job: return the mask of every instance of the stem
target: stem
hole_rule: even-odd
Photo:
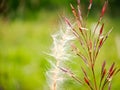
[[[99,39],[100,35],[97,40],[98,41],[94,41],[94,46],[93,59],[93,63],[94,65],[97,57],[96,55],[99,51],[98,43],[99,41]],[[97,52],[97,48],[98,46],[98,50]]]
[[[88,9],[85,22],[84,28],[85,26],[86,28],[88,16],[90,11],[90,9]]]
[[[77,77],[73,76],[72,77],[73,79],[77,81],[77,82],[81,84],[82,83],[81,80],[80,81]]]
[[[91,87],[90,85],[90,89],[93,90],[95,90]]]
[[[96,31],[100,23],[102,18],[100,17],[96,25],[93,33],[93,38],[94,36]]]
[[[100,90],[102,82],[102,78],[101,78],[99,86],[99,90]]]
[[[94,67],[92,65],[92,72],[94,81],[95,89],[96,90],[97,90],[97,86],[96,79],[94,71]]]
[[[85,32],[81,35],[83,35],[84,41],[85,41],[88,53],[88,58],[90,58],[90,64],[92,67],[92,57],[90,49],[88,43],[87,34],[84,35],[84,33],[87,33]],[[85,36],[86,36],[86,37],[85,38]]]
[[[104,84],[102,86],[101,90],[104,90],[104,88],[108,81],[109,80],[105,79]]]
[[[52,90],[56,90],[56,81],[53,83]]]
[[[91,85],[87,85],[89,86],[91,90],[94,90]]]
[[[50,90],[58,90],[56,89],[57,87],[57,74],[59,71],[58,67],[56,67],[53,77],[52,89]],[[56,65],[57,66],[59,66],[59,60],[57,60]]]

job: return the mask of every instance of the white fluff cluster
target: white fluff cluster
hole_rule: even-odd
[[[60,29],[56,34],[52,35],[53,41],[53,46],[51,50],[52,50],[51,55],[52,56],[57,60],[62,60],[60,61],[64,60],[67,60],[68,56],[69,58],[69,53],[68,55],[67,51],[70,45],[70,41],[75,39],[75,38],[70,29],[71,29],[71,28],[67,26],[64,31],[61,27]]]
[[[60,28],[60,30],[58,32],[53,35],[52,36],[53,41],[53,45],[51,49],[51,54],[48,55],[51,55],[55,60],[55,62],[51,62],[52,69],[47,73],[47,75],[50,81],[49,82],[51,89],[52,90],[58,90],[58,87],[57,87],[60,82],[63,81],[63,78],[61,74],[61,71],[58,67],[62,66],[64,61],[65,61],[66,59],[67,61],[70,56],[70,54],[68,54],[68,50],[70,46],[70,41],[74,40],[75,38],[75,37],[72,32],[70,27],[67,25],[66,27],[62,28]],[[56,82],[56,89],[54,89],[54,85]]]

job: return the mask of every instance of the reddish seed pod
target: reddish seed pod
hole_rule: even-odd
[[[109,77],[111,77],[114,73],[116,71],[116,67],[114,70],[110,72]]]
[[[110,74],[113,70],[115,63],[113,63],[110,68],[109,71]]]
[[[76,11],[72,4],[70,4],[72,11],[75,17],[78,18]]]
[[[90,10],[92,6],[92,0],[90,0],[90,3],[88,7],[88,10]]]
[[[90,0],[91,5],[92,4],[92,0]]]
[[[105,2],[102,9],[101,14],[100,18],[101,16],[102,18],[105,13],[108,3],[108,1],[105,1]]]
[[[92,4],[92,0],[89,0],[89,4],[90,3],[88,7],[89,11],[91,8]]]
[[[102,75],[102,79],[103,79],[106,73],[106,69],[105,68]]]
[[[102,65],[101,75],[103,73],[105,68],[106,62],[104,61]]]
[[[71,28],[71,25],[69,21],[65,16],[64,19],[67,25],[68,24]]]
[[[80,4],[80,0],[77,0],[78,6]]]
[[[99,35],[101,35],[103,31],[104,25],[104,23],[103,23],[99,33]]]
[[[59,67],[59,69],[66,73],[69,71],[63,68]]]
[[[85,77],[84,76],[84,81],[89,85],[90,85],[89,80]]]
[[[92,41],[90,39],[89,43],[90,51],[92,48]]]
[[[100,47],[101,47],[103,43],[103,39],[104,39],[103,37],[100,41],[99,46]]]
[[[87,77],[87,74],[85,70],[81,67],[82,70],[85,76]]]
[[[75,17],[77,21],[78,26],[81,28],[81,23],[79,21],[79,16],[77,15],[80,15],[80,9],[78,13],[76,11],[72,4],[70,4],[72,11],[72,12]]]

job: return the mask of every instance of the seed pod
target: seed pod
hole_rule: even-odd
[[[72,27],[69,20],[65,17],[64,18],[64,19],[66,23],[67,24],[71,27]]]
[[[84,78],[84,82],[85,80],[86,84],[90,86],[89,80],[85,77]]]
[[[109,72],[110,74],[113,70],[115,64],[114,61],[109,70]]]
[[[92,4],[92,0],[89,0],[91,4]]]
[[[102,38],[99,43],[99,49],[103,44],[103,42],[104,38]]]
[[[116,68],[110,72],[109,77],[112,77],[116,70]]]
[[[91,51],[92,49],[92,41],[90,39],[89,43],[89,47]]]
[[[75,9],[72,4],[70,4],[73,14],[76,18],[78,18],[77,13]]]
[[[80,4],[80,0],[77,0],[78,6]]]
[[[104,69],[102,75],[101,79],[103,80],[104,77],[106,73],[106,69]]]
[[[89,4],[90,3],[88,7],[88,10],[90,10],[92,5],[92,0],[89,0]]]
[[[102,9],[101,14],[100,18],[101,17],[103,17],[105,13],[108,3],[108,1],[105,1],[105,2]]]
[[[86,78],[87,77],[88,78],[86,71],[81,67],[82,70]]]
[[[99,33],[99,36],[102,34],[104,26],[104,23],[103,23]]]
[[[102,65],[101,75],[102,73],[103,75],[103,73],[105,69],[106,62],[104,61]]]

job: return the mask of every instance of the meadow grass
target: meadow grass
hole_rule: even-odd
[[[59,20],[57,15],[56,12],[44,12],[44,11],[38,14],[38,18],[34,20],[26,20],[16,19],[13,21],[5,21],[1,19],[0,22],[0,90],[48,90],[48,87],[46,77],[46,72],[49,68],[50,66],[47,59],[48,55],[47,55],[43,52],[48,52],[52,42],[51,34],[55,32],[56,29],[57,31],[58,21],[56,20]],[[96,63],[96,67],[95,72],[100,72],[99,70],[103,60],[106,60],[107,64],[107,68],[111,65],[113,61],[115,61],[118,68],[119,66],[120,68],[120,58],[118,54],[120,50],[120,46],[118,42],[116,41],[116,37],[118,38],[117,40],[120,39],[120,30],[119,32],[120,24],[119,19],[108,18],[104,20],[106,24],[106,30],[108,30],[112,27],[115,27],[114,28],[109,38],[105,43],[102,49],[101,50],[100,54]],[[76,82],[75,82],[71,79],[67,79],[69,80],[66,80],[61,88],[64,88],[61,90],[84,90],[84,87],[83,87]],[[70,67],[72,66],[73,71],[80,77],[83,77],[82,71],[75,71],[76,68],[77,70],[83,66],[83,62],[77,57],[76,59],[72,58],[72,63],[68,64],[66,64]],[[112,86],[112,90],[119,90],[120,88],[120,82],[119,84],[120,78],[120,74],[118,74],[113,80]],[[93,22],[93,21],[97,22],[91,17],[92,18],[88,19],[89,25],[94,23]],[[96,76],[100,75],[98,73]]]

